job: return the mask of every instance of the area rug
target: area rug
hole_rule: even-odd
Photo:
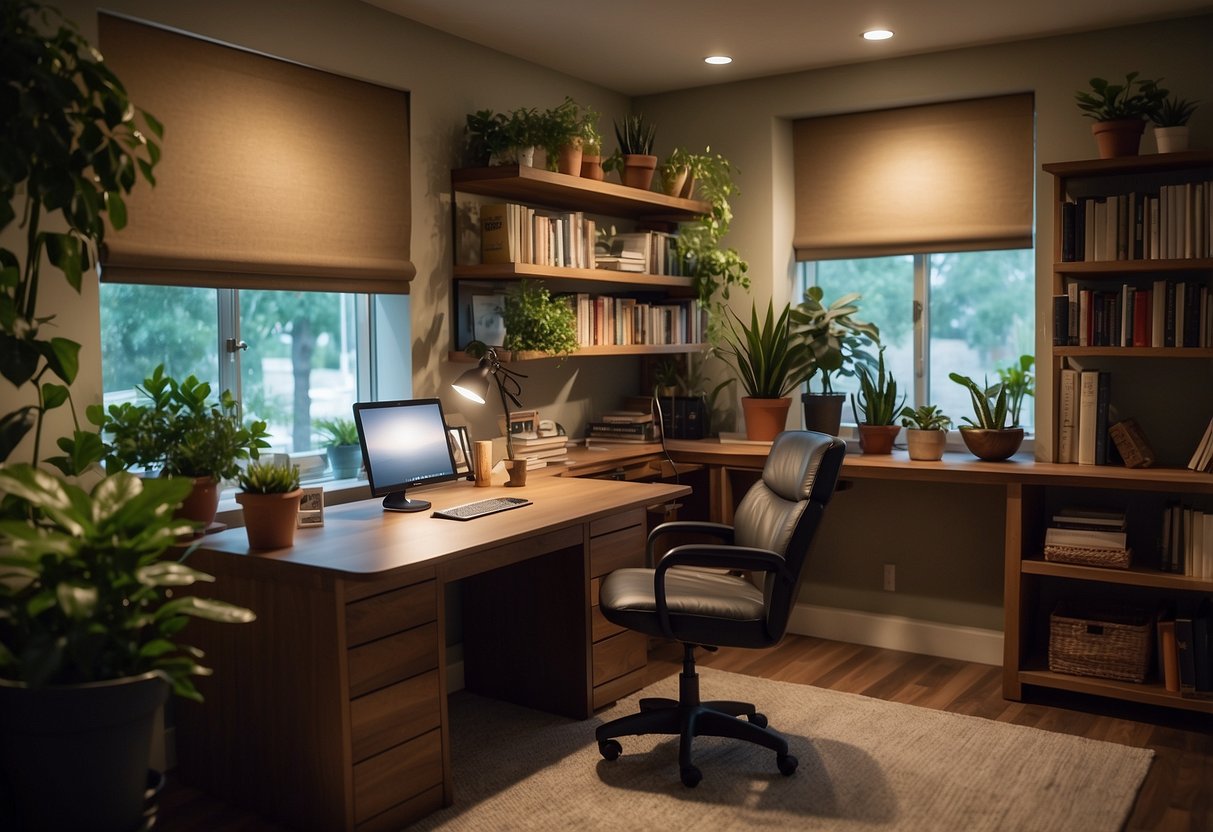
[[[1122,827],[1151,762],[1152,751],[823,689],[700,668],[704,698],[754,701],[788,740],[801,765],[791,778],[777,773],[774,753],[739,741],[697,737],[693,757],[704,778],[695,789],[681,786],[677,761],[677,737],[622,737],[623,755],[613,763],[602,759],[593,736],[597,724],[636,710],[640,696],[677,697],[677,677],[666,678],[587,721],[573,721],[463,693],[452,696],[450,705],[455,804],[409,828],[423,830],[750,830],[900,830],[954,832],[1114,832]]]

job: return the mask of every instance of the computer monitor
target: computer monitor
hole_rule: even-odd
[[[353,410],[364,462],[372,495],[384,496],[383,505],[386,510],[410,512],[428,510],[432,505],[427,501],[407,498],[405,491],[408,487],[457,479],[457,474],[440,401],[435,398],[427,399],[354,403]]]

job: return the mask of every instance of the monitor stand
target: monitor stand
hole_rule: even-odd
[[[385,496],[382,503],[384,510],[403,512],[418,512],[430,509],[432,504],[428,501],[408,498],[403,490],[396,492],[392,492]]]

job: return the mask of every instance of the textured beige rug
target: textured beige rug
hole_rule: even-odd
[[[1114,832],[1122,827],[1153,757],[1151,751],[838,692],[700,668],[704,698],[753,700],[786,737],[801,766],[790,779],[777,774],[773,752],[735,741],[697,737],[694,758],[704,777],[698,788],[686,789],[679,781],[676,737],[622,737],[623,755],[615,762],[604,761],[598,753],[593,731],[599,723],[635,710],[640,695],[676,697],[677,679],[671,676],[586,722],[577,722],[462,693],[451,699],[452,749],[457,802],[410,829],[497,830],[868,830]]]

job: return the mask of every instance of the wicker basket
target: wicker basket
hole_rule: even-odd
[[[1148,612],[1137,610],[1118,611],[1085,609],[1063,603],[1051,614],[1048,657],[1050,671],[1135,682],[1144,682],[1149,667],[1153,640],[1152,619]]]
[[[1113,549],[1047,544],[1044,548],[1045,561],[1078,564],[1091,566],[1127,569],[1131,562],[1131,549]]]

